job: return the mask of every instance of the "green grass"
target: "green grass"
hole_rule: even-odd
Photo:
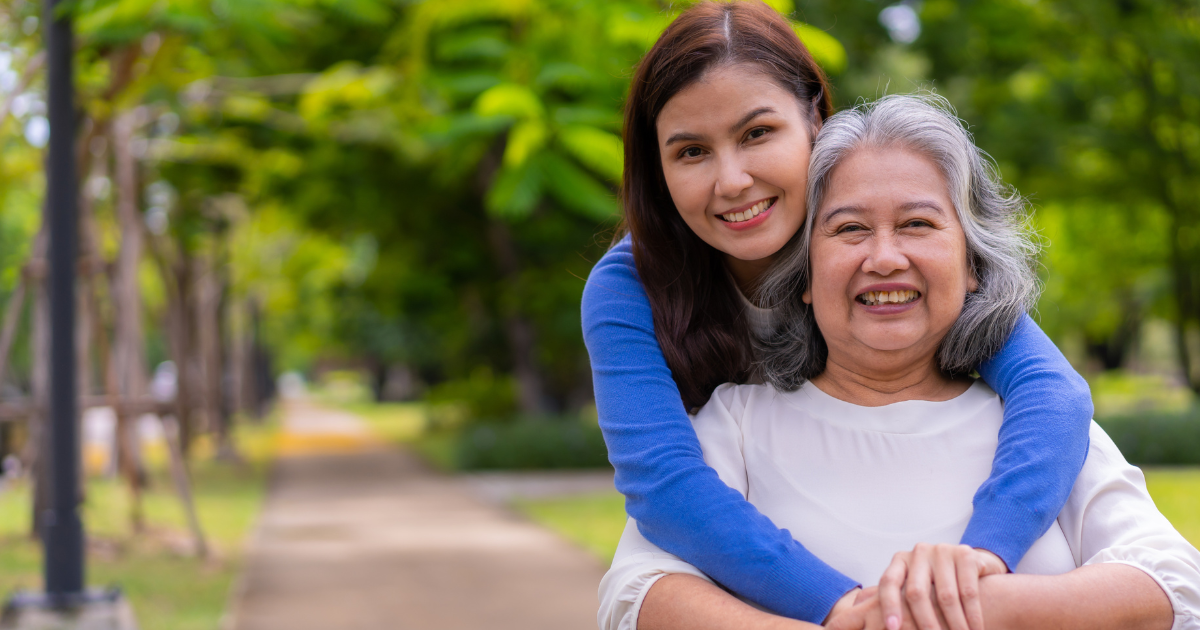
[[[514,506],[530,519],[552,530],[588,550],[605,563],[610,563],[627,519],[623,498],[616,490],[562,498],[517,501]],[[1183,467],[1179,468],[1149,468],[1145,470],[1148,488],[1159,509],[1193,545],[1200,546],[1200,467]]]
[[[253,525],[262,504],[273,426],[245,426],[238,431],[239,450],[247,459],[245,465],[216,462],[200,447],[192,467],[193,486],[199,518],[213,555],[206,561],[193,556],[183,508],[177,498],[163,462],[150,458],[152,485],[142,497],[146,528],[135,535],[130,524],[130,497],[125,486],[117,480],[97,478],[88,480],[83,515],[89,543],[86,569],[89,586],[118,584],[128,596],[143,630],[217,630],[228,603],[231,585],[242,568],[242,544]],[[30,489],[27,483],[0,490],[0,598],[16,589],[41,590],[41,546],[29,537]]]
[[[1157,467],[1144,469],[1148,488],[1158,508],[1167,517],[1180,533],[1195,546],[1200,547],[1200,467]]]
[[[427,420],[424,403],[390,403],[354,402],[337,404],[342,408],[361,417],[376,434],[391,443],[408,444],[419,439],[425,431]]]
[[[552,499],[524,500],[515,502],[515,507],[530,519],[556,532],[587,550],[607,564],[611,562],[626,522],[623,496],[613,490]]]

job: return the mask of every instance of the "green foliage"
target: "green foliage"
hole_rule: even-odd
[[[560,418],[522,418],[506,424],[485,423],[474,427],[462,434],[458,440],[456,467],[461,470],[503,469],[507,470],[528,469],[594,468],[608,467],[607,451],[599,427],[593,423],[584,422],[573,416]]]
[[[466,423],[497,422],[510,418],[517,411],[516,394],[516,383],[512,377],[505,375],[497,376],[487,367],[475,368],[468,378],[446,381],[432,388],[425,397],[429,407],[430,428],[436,430],[457,429]]]
[[[1200,410],[1194,409],[1186,413],[1150,413],[1099,419],[1099,423],[1114,441],[1128,461],[1136,465],[1200,465]]]

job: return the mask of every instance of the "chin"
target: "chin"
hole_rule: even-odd
[[[897,333],[886,331],[872,331],[874,332],[856,336],[863,345],[873,350],[883,352],[894,352],[907,350],[919,344],[925,339],[925,335]]]

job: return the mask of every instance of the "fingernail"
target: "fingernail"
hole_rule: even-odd
[[[901,623],[899,617],[894,615],[887,616],[886,623],[887,630],[899,630]]]

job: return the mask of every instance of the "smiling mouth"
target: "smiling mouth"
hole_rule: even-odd
[[[868,306],[875,306],[891,304],[904,304],[912,302],[919,298],[921,294],[917,291],[913,290],[903,290],[899,291],[869,291],[857,296],[856,300],[861,303]]]
[[[717,215],[721,220],[730,223],[736,223],[750,220],[757,216],[772,206],[777,199],[777,196],[772,198],[766,199],[757,203],[748,210],[740,212],[730,212],[725,214]]]

